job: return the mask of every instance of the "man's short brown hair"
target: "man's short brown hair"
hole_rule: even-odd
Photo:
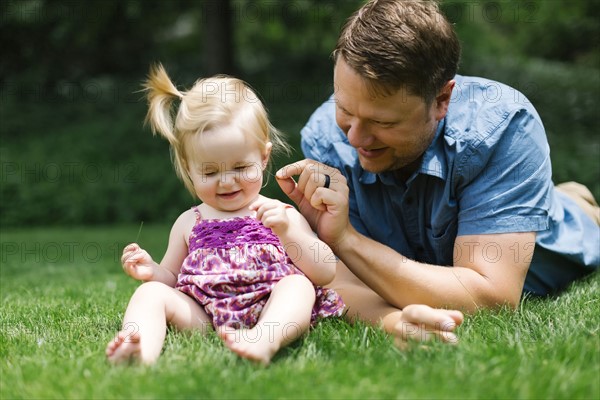
[[[437,95],[447,81],[453,78],[456,73],[460,56],[460,45],[453,27],[440,11],[437,2],[429,0],[371,0],[362,7],[349,18],[342,31],[333,54],[335,62],[342,56],[347,64],[370,83],[374,93],[381,95],[389,95],[400,89],[407,90],[409,94],[421,96],[428,103]]]

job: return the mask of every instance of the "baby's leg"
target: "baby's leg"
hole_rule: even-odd
[[[162,349],[166,333],[167,323],[179,329],[198,329],[203,331],[211,325],[209,317],[198,303],[186,294],[159,282],[146,282],[139,287],[131,298],[126,311],[123,323],[123,328],[107,346],[106,353],[108,360],[113,363],[118,363],[131,360],[137,360],[145,364],[150,364],[156,361]]]
[[[275,286],[263,310],[256,326],[251,329],[234,330],[230,328],[223,328],[218,332],[229,348],[241,356],[267,365],[278,350],[297,339],[309,329],[312,310],[315,300],[315,289],[309,279],[301,275],[291,275],[283,278]]]

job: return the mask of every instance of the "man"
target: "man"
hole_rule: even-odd
[[[597,205],[583,186],[567,187],[568,195],[556,189],[552,183],[549,150],[542,122],[531,104],[506,85],[484,79],[456,75],[461,50],[455,32],[433,1],[380,0],[368,2],[347,21],[334,51],[334,95],[314,113],[302,132],[302,147],[307,159],[283,168],[277,174],[280,185],[308,219],[321,238],[330,245],[349,270],[340,270],[332,286],[343,296],[351,316],[378,323],[401,340],[434,336],[454,342],[453,328],[462,322],[462,313],[445,308],[472,312],[479,308],[516,307],[523,293],[542,295],[557,292],[576,279],[589,274],[600,265],[600,219]],[[589,216],[577,202],[589,208]],[[299,174],[297,185],[291,177]]]

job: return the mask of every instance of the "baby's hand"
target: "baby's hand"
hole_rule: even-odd
[[[250,210],[256,211],[256,218],[261,221],[263,225],[273,230],[273,232],[279,236],[287,231],[289,224],[289,220],[286,209],[290,207],[290,206],[277,200],[263,198],[250,205]]]
[[[151,280],[154,274],[156,264],[145,250],[141,249],[138,244],[134,243],[128,245],[124,248],[122,257],[121,258],[122,265],[125,273],[135,279],[146,281]]]

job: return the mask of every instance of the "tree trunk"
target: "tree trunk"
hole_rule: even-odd
[[[203,16],[202,20],[203,38],[203,58],[201,62],[207,75],[222,74],[234,74],[233,55],[232,11],[230,0],[203,0]]]

